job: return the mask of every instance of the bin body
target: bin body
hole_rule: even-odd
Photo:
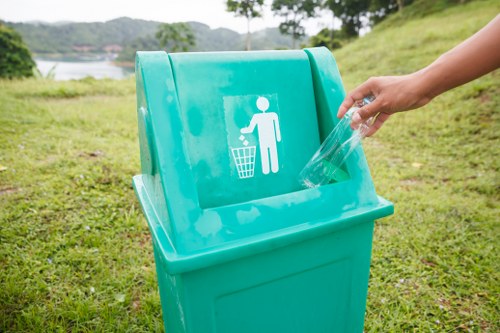
[[[362,332],[363,326],[369,270],[373,221],[368,221],[358,225],[322,236],[242,259],[194,271],[186,274],[170,275],[156,246],[155,251],[158,277],[166,332],[247,333],[273,333],[277,332],[302,333]]]
[[[142,174],[134,177],[134,187],[151,230],[165,327],[168,333],[362,332],[367,292],[374,221],[393,212],[393,204],[376,195],[362,149],[358,147],[345,164],[348,180],[314,189],[301,189],[296,179],[302,167],[336,123],[335,113],[345,94],[334,59],[328,50],[321,48],[303,51],[190,54],[169,55],[159,52],[139,54],[136,67]],[[268,146],[261,138],[272,123],[273,142]],[[254,157],[239,158],[234,149],[255,153]],[[273,164],[273,148],[281,160]],[[262,151],[268,151],[268,162]]]

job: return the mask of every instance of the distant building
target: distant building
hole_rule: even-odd
[[[110,54],[116,54],[121,52],[123,48],[121,45],[115,44],[107,44],[109,45],[105,45],[102,49],[103,50],[107,53]]]
[[[81,53],[86,53],[93,52],[95,49],[95,47],[90,45],[73,45],[72,48],[75,51]]]

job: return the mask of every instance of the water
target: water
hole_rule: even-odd
[[[126,68],[117,66],[108,60],[84,61],[76,59],[68,59],[52,60],[36,58],[35,60],[38,68],[44,76],[56,65],[55,74],[55,80],[64,80],[81,79],[90,76],[99,79],[105,78],[118,79],[123,79],[133,74],[133,68]]]

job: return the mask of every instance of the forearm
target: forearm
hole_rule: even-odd
[[[471,81],[500,67],[500,14],[486,26],[474,35],[440,57],[430,65],[414,74],[422,92],[429,100],[446,91]]]
[[[373,102],[358,109],[351,119],[351,128],[358,128],[360,124],[375,116],[375,121],[370,127],[369,136],[376,132],[389,117],[394,113],[418,108],[426,104],[439,94],[477,78],[500,67],[500,14],[486,26],[474,35],[440,57],[430,65],[417,72],[402,76],[385,76],[371,78],[356,88],[347,95],[339,108],[337,115],[341,119],[355,102],[369,96],[376,97]]]

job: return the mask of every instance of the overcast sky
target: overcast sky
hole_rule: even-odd
[[[212,28],[225,27],[242,33],[246,31],[246,19],[234,16],[234,14],[226,11],[225,0],[139,0],[133,1],[127,0],[0,0],[0,19],[13,22],[38,21],[56,22],[61,21],[73,21],[84,22],[105,21],[124,16],[135,18],[172,23],[174,22],[197,21],[207,24]],[[267,27],[278,27],[280,19],[274,16],[269,9],[270,1],[266,1],[267,6],[263,18],[254,19],[251,23],[251,30],[255,31]],[[308,34],[314,34],[326,26],[331,27],[331,15],[325,14],[320,18],[307,21],[306,26]]]

